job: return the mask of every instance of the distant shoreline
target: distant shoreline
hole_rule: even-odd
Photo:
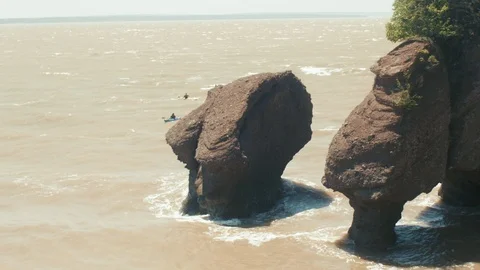
[[[149,22],[172,21],[225,20],[266,20],[270,19],[274,20],[283,19],[310,19],[333,18],[370,18],[374,17],[379,18],[387,18],[391,16],[391,13],[258,13],[254,14],[226,14],[204,15],[125,15],[103,16],[88,16],[66,17],[23,18],[10,18],[0,19],[0,24],[25,24],[48,23],[78,23],[101,22]]]

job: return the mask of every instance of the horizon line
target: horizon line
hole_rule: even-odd
[[[210,19],[282,19],[282,16],[286,19],[317,18],[329,16],[338,17],[346,16],[347,17],[366,17],[376,15],[391,15],[393,12],[342,12],[332,11],[330,12],[254,12],[232,13],[217,13],[209,14],[205,13],[191,14],[133,14],[93,15],[59,16],[31,17],[20,17],[0,18],[0,24],[18,23],[27,22],[66,22],[70,21],[74,22],[78,21],[79,22],[86,19],[94,20],[97,19],[108,19],[105,21],[119,21],[115,19],[131,19],[136,20],[141,19],[168,20],[187,20]]]

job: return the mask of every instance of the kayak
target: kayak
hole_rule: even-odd
[[[172,119],[174,118],[164,119],[164,121],[165,123],[177,121],[181,119],[181,118],[177,117],[177,118]]]
[[[199,97],[190,97],[186,99],[183,97],[179,97],[175,98],[171,98],[169,99],[173,101],[178,100],[199,100]]]

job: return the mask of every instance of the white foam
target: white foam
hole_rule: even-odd
[[[319,131],[329,131],[327,132],[334,131],[338,131],[339,129],[338,127],[334,126],[327,126],[327,127],[316,130]]]
[[[202,77],[198,75],[194,76],[187,78],[187,81],[192,82],[190,81],[195,81],[202,80]]]
[[[352,209],[348,206],[349,205],[344,203],[344,200],[347,200],[342,196],[335,196],[332,201],[327,208],[328,208],[330,213],[331,212],[341,213],[345,215],[347,215],[352,212]]]
[[[438,202],[439,198],[431,196],[425,195],[427,194],[423,194],[419,196],[412,202],[412,203],[417,206],[428,207],[432,207]]]
[[[144,104],[149,104],[152,102],[150,100],[146,100],[142,98],[136,100],[139,101],[137,102]]]
[[[217,86],[217,84],[213,84],[200,88],[200,90],[207,91],[212,89],[213,88]]]
[[[16,106],[16,107],[35,104],[46,102],[48,100],[39,99],[41,100],[26,101],[28,102],[18,103],[6,103],[0,104],[0,106]]]
[[[251,245],[258,247],[268,242],[278,239],[285,239],[289,238],[301,242],[313,243],[320,244],[323,250],[326,246],[325,243],[334,243],[338,238],[338,234],[339,234],[348,229],[348,226],[332,227],[323,228],[313,231],[296,231],[294,230],[288,233],[278,233],[270,231],[265,231],[269,229],[259,228],[250,228],[248,229],[232,227],[210,226],[206,234],[210,236],[217,241],[230,242],[245,241]]]
[[[287,196],[278,203],[270,212],[259,214],[254,217],[247,220],[234,219],[226,220],[210,220],[207,215],[197,216],[183,216],[179,211],[183,200],[186,196],[188,192],[187,173],[172,173],[158,179],[158,192],[144,198],[144,202],[150,204],[149,209],[156,217],[161,218],[173,219],[178,222],[201,223],[207,226],[206,234],[216,241],[231,242],[244,241],[253,246],[260,246],[265,243],[278,239],[284,239],[289,238],[308,243],[317,242],[323,242],[322,247],[326,245],[325,242],[332,243],[337,239],[338,234],[342,233],[347,227],[335,227],[323,228],[313,231],[300,231],[294,226],[288,226],[292,230],[279,232],[276,228],[292,222],[292,220],[310,218],[318,211],[317,207],[307,207],[311,204],[318,202],[318,198],[309,198],[309,196],[295,196],[297,193],[296,186],[291,182],[285,182],[284,189]],[[242,228],[242,224],[249,225],[262,224],[268,220],[272,221],[271,226],[263,226],[246,228]],[[312,182],[296,179],[296,181],[308,186],[317,186]],[[340,204],[340,199],[336,201]]]
[[[407,206],[409,204],[416,206],[427,207],[431,207],[435,208],[435,204],[439,201],[439,198],[435,196],[430,196],[427,194],[421,193],[423,194],[421,194],[413,200],[409,202],[407,202]],[[433,190],[437,190],[440,188],[441,184],[438,184],[437,186],[432,189]]]
[[[467,263],[462,265],[461,264],[462,268],[467,269],[478,269],[476,265],[476,263],[471,262]]]
[[[35,194],[46,197],[50,197],[67,191],[73,191],[73,188],[69,186],[62,186],[59,182],[51,183],[46,184],[42,179],[37,179],[30,176],[22,176],[15,179],[12,183],[22,186],[27,187],[35,192]]]
[[[43,74],[48,75],[59,75],[66,76],[70,76],[73,75],[69,72],[43,72]]]
[[[268,232],[255,232],[247,230],[243,230],[235,228],[217,227],[209,227],[209,232],[208,230],[207,235],[212,236],[214,240],[227,242],[246,241],[251,245],[258,247],[267,242],[269,242],[275,239],[288,237],[287,236],[279,234]]]
[[[366,269],[371,270],[394,270],[401,269],[396,267],[390,266],[386,266],[382,264],[376,264],[367,266],[366,265]]]
[[[338,73],[343,71],[343,69],[339,68],[334,68],[318,67],[310,66],[306,66],[304,67],[300,67],[301,71],[306,74],[309,75],[326,76],[330,76],[334,73]]]
[[[158,193],[153,194],[148,196],[144,198],[144,202],[145,202],[151,205],[149,208],[154,214],[157,218],[177,218],[181,217],[179,210],[181,207],[182,202],[188,193],[188,173],[178,173],[176,174],[172,173],[168,175],[160,178],[157,181],[159,185],[158,189]]]
[[[112,103],[118,100],[118,97],[114,96],[112,96],[106,99],[101,101],[100,103],[104,104],[107,103]]]
[[[299,233],[295,233],[293,236],[298,239],[306,238],[310,240],[312,240],[316,242],[324,242],[333,243],[338,240],[338,234],[342,234],[345,230],[348,230],[349,226],[340,226],[336,227],[329,227],[321,228],[311,232]]]

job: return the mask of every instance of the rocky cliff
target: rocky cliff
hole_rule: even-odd
[[[457,69],[456,76],[451,76],[452,96],[451,140],[447,173],[447,177],[443,182],[440,194],[445,202],[452,205],[461,206],[476,206],[480,205],[480,47],[478,46],[480,39],[475,44],[463,50],[461,56],[456,59],[457,65],[454,67]]]

